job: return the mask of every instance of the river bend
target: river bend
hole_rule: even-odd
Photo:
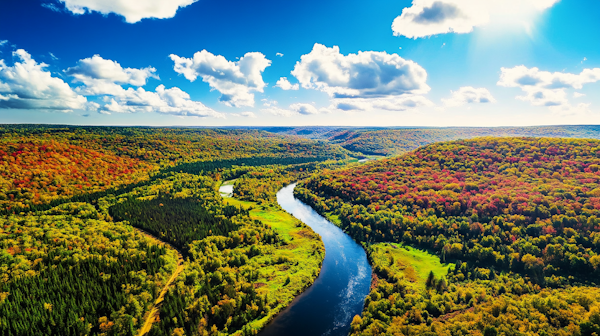
[[[314,211],[311,207],[296,199],[293,194],[296,183],[281,189],[277,195],[277,201],[282,208],[310,227],[322,237],[326,251],[321,271],[313,285],[300,295],[268,325],[258,335],[263,336],[343,336],[348,335],[353,317],[361,314],[366,296],[370,292],[371,270],[364,249],[354,241],[339,228]]]

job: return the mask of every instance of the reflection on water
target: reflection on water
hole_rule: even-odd
[[[294,198],[293,193],[295,183],[280,190],[277,195],[278,202],[282,208],[309,226],[322,237],[326,250],[326,254],[320,274],[313,285],[298,297],[294,301],[290,306],[276,317],[259,335],[264,336],[280,335],[291,336],[348,335],[351,321],[354,316],[362,312],[365,296],[369,293],[371,274],[371,269],[363,249],[339,228],[328,221],[307,205]]]
[[[219,191],[222,195],[223,196],[231,197],[233,193],[233,184],[229,184],[231,185],[224,185],[220,186]]]

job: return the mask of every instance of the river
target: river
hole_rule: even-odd
[[[326,335],[335,336],[348,335],[353,317],[361,314],[365,297],[369,293],[371,277],[371,268],[368,262],[365,250],[339,228],[318,214],[310,207],[294,197],[292,192],[297,184],[292,184],[280,190],[277,195],[277,201],[282,208],[310,227],[322,237],[326,251],[325,257],[320,274],[312,286],[300,295],[268,325],[258,336],[317,336]]]

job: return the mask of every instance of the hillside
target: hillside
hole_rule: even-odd
[[[440,294],[454,296],[466,287],[488,292],[480,303],[506,302],[505,293],[519,294],[537,294],[544,288],[567,288],[572,285],[585,285],[595,292],[600,268],[600,141],[568,139],[510,138],[479,138],[430,145],[396,158],[383,160],[352,168],[323,173],[308,180],[297,191],[297,195],[320,211],[339,216],[343,228],[357,240],[367,242],[399,242],[435,252],[444,262],[458,262],[445,278],[454,286],[441,285],[437,290]],[[453,304],[440,310],[438,303],[424,310],[434,318],[468,308]],[[384,264],[374,268],[392,284],[407,277]],[[400,316],[412,306],[390,310],[378,303],[381,312],[390,318],[384,321],[391,327],[391,316]],[[372,320],[362,323],[356,332],[368,330],[376,320],[383,320],[372,313]],[[400,282],[391,291],[400,295],[406,288]],[[490,289],[501,284],[504,289],[500,293]],[[423,302],[431,302],[429,295],[420,294]],[[418,319],[411,322],[418,326]]]
[[[331,143],[339,145],[350,151],[371,155],[385,155],[390,156],[402,154],[432,143],[487,136],[502,137],[540,137],[587,138],[600,139],[600,126],[582,126],[547,126],[525,127],[445,127],[441,128],[413,127],[398,128],[394,127],[373,127],[369,128],[361,127],[282,127],[259,128],[269,132],[281,134],[299,136],[311,139],[327,140]]]
[[[310,161],[323,161],[329,159],[346,159],[349,153],[339,146],[292,136],[285,136],[254,130],[185,129],[116,127],[86,127],[39,125],[0,125],[0,206],[6,207],[27,208],[57,200],[106,190],[146,180],[161,170],[177,171],[181,169],[189,169],[190,164],[199,162],[247,159],[254,161],[276,159],[283,163]]]

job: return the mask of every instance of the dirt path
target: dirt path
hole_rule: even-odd
[[[170,244],[163,241],[143,230],[135,228],[138,231],[147,237],[157,242],[162,245],[165,245],[171,248],[177,252],[178,258],[177,268],[164,286],[150,311],[145,315],[145,319],[144,323],[142,327],[138,332],[138,336],[143,336],[148,334],[152,326],[159,314],[160,309],[161,305],[168,290],[171,286],[175,280],[183,270],[184,267],[183,262],[183,257],[180,251]]]

